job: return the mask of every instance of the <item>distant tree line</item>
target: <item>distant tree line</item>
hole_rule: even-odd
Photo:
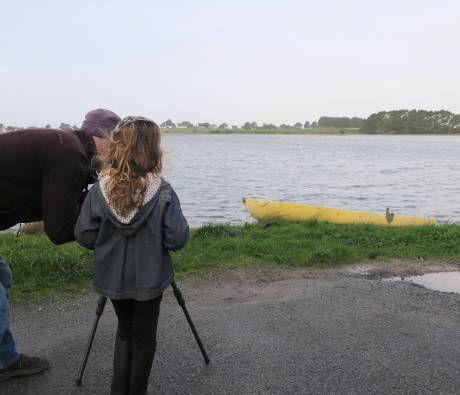
[[[319,118],[318,122],[318,126],[323,127],[327,127],[350,128],[360,128],[362,125],[364,120],[362,118],[354,117],[351,118],[347,117],[332,117],[324,116]]]
[[[282,124],[278,126],[274,124],[270,123],[263,123],[262,125],[258,125],[256,121],[246,121],[242,126],[234,125],[230,125],[224,122],[218,125],[207,122],[201,122],[194,124],[188,121],[183,121],[176,123],[169,119],[160,124],[161,127],[166,128],[195,128],[218,129],[238,129],[249,130],[266,129],[270,130],[295,128],[300,129],[305,129],[317,126],[317,122],[310,123],[309,121],[303,122],[305,123],[298,122],[292,125]]]
[[[183,121],[176,124],[170,118],[159,125],[165,128],[190,128],[223,129],[263,130],[292,129],[307,129],[319,127],[351,128],[359,129],[364,119],[355,117],[351,118],[343,117],[321,117],[318,122],[314,121],[297,122],[293,124],[289,124],[283,123],[279,125],[276,125],[272,123],[265,123],[259,124],[254,121],[246,121],[241,126],[233,125],[231,126],[225,123],[218,125],[207,122],[201,122],[194,124],[188,121]]]
[[[263,123],[260,125],[254,121],[250,121],[244,122],[242,126],[234,125],[230,125],[224,122],[219,124],[219,125],[208,122],[199,122],[195,124],[188,121],[183,121],[176,123],[169,119],[159,124],[163,128],[194,128],[217,129],[231,129],[236,130],[240,129],[247,130],[252,130],[303,129],[315,128],[319,126],[336,127],[357,127],[355,126],[343,126],[350,124],[343,120],[354,120],[359,118],[344,118],[322,117],[319,122],[313,121],[297,122],[291,125],[284,123],[277,125],[270,123]],[[0,123],[0,133],[23,129],[23,127],[9,126],[5,126]],[[79,129],[76,125],[71,125],[62,121],[57,128],[62,130],[69,129]],[[44,128],[52,128],[51,124],[46,124]],[[31,129],[35,127],[27,127]],[[324,122],[321,124],[321,119]],[[339,120],[335,122],[332,120]]]
[[[460,114],[455,114],[446,110],[437,111],[415,110],[398,110],[396,111],[384,111],[372,114],[366,119],[355,117],[337,117],[323,116],[319,118],[318,122],[314,121],[297,122],[291,125],[285,123],[278,125],[271,123],[262,123],[261,125],[254,121],[250,121],[244,122],[242,126],[234,125],[230,125],[226,123],[215,124],[208,122],[200,122],[195,124],[188,121],[183,121],[176,123],[169,119],[159,124],[163,128],[202,128],[214,130],[218,129],[222,130],[229,129],[237,130],[241,129],[249,131],[252,130],[265,130],[308,129],[320,127],[329,128],[358,128],[360,133],[371,134],[449,134],[460,133]],[[23,129],[22,127],[10,126],[6,126],[0,122],[0,133]],[[57,128],[62,130],[69,129],[78,129],[77,125],[71,125],[62,121]],[[51,128],[51,124],[46,124],[44,128]]]
[[[449,111],[444,110],[438,111],[414,110],[398,110],[396,111],[384,111],[370,115],[363,123],[360,129],[360,133],[373,134],[449,134],[460,133],[460,114],[455,114]]]
[[[36,126],[31,126],[24,128],[25,127],[13,126],[6,126],[2,123],[0,123],[0,133],[9,132],[18,130],[29,129],[40,128]],[[63,122],[61,122],[57,129],[65,130],[66,129],[72,129],[76,130],[80,128],[79,127],[75,125],[71,125]],[[47,124],[42,128],[50,129],[52,128],[51,124]]]

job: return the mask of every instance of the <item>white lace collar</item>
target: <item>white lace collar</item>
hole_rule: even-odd
[[[117,219],[119,221],[124,224],[129,224],[139,210],[137,208],[133,208],[127,215],[123,216],[116,212],[116,211],[107,194],[106,188],[108,183],[110,179],[110,175],[102,175],[99,180],[100,188],[105,199],[112,212]],[[151,200],[158,190],[160,186],[161,182],[161,178],[158,176],[148,172],[147,179],[147,186],[144,197],[143,202],[143,207]]]

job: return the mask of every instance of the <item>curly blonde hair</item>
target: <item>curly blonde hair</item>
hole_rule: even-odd
[[[101,161],[101,176],[109,175],[109,180],[106,185],[106,193],[117,213],[123,216],[127,215],[133,208],[141,209],[143,203],[145,192],[148,185],[147,174],[151,173],[161,176],[163,152],[160,145],[161,136],[159,126],[153,121],[139,120],[117,128],[113,131],[112,136],[100,157]]]

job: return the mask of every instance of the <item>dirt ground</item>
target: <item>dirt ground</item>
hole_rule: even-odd
[[[460,294],[434,292],[408,283],[381,281],[385,277],[406,276],[430,272],[460,270],[460,262],[418,261],[401,261],[393,260],[327,269],[309,269],[266,267],[218,271],[178,281],[191,315],[211,359],[210,366],[205,365],[181,310],[170,290],[165,293],[159,324],[158,349],[151,376],[151,386],[156,394],[289,394],[428,393],[460,394]],[[44,356],[50,360],[51,370],[39,376],[11,380],[0,387],[0,394],[108,394],[116,319],[109,303],[102,317],[82,387],[76,387],[74,381],[94,316],[97,294],[89,292],[57,298],[38,304],[14,306],[12,310],[12,326],[19,345],[25,353]]]

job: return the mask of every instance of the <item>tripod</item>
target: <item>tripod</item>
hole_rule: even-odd
[[[78,376],[76,380],[77,386],[82,386],[82,380],[93,342],[96,332],[100,318],[103,313],[106,304],[107,298],[104,296],[100,296],[98,300],[96,311],[96,318],[89,336],[88,342],[84,352],[82,362],[79,371]],[[211,362],[210,361],[199,336],[188,312],[186,308],[184,299],[180,290],[174,281],[172,281],[171,284],[175,298],[182,309],[191,329],[200,350],[207,365]]]

